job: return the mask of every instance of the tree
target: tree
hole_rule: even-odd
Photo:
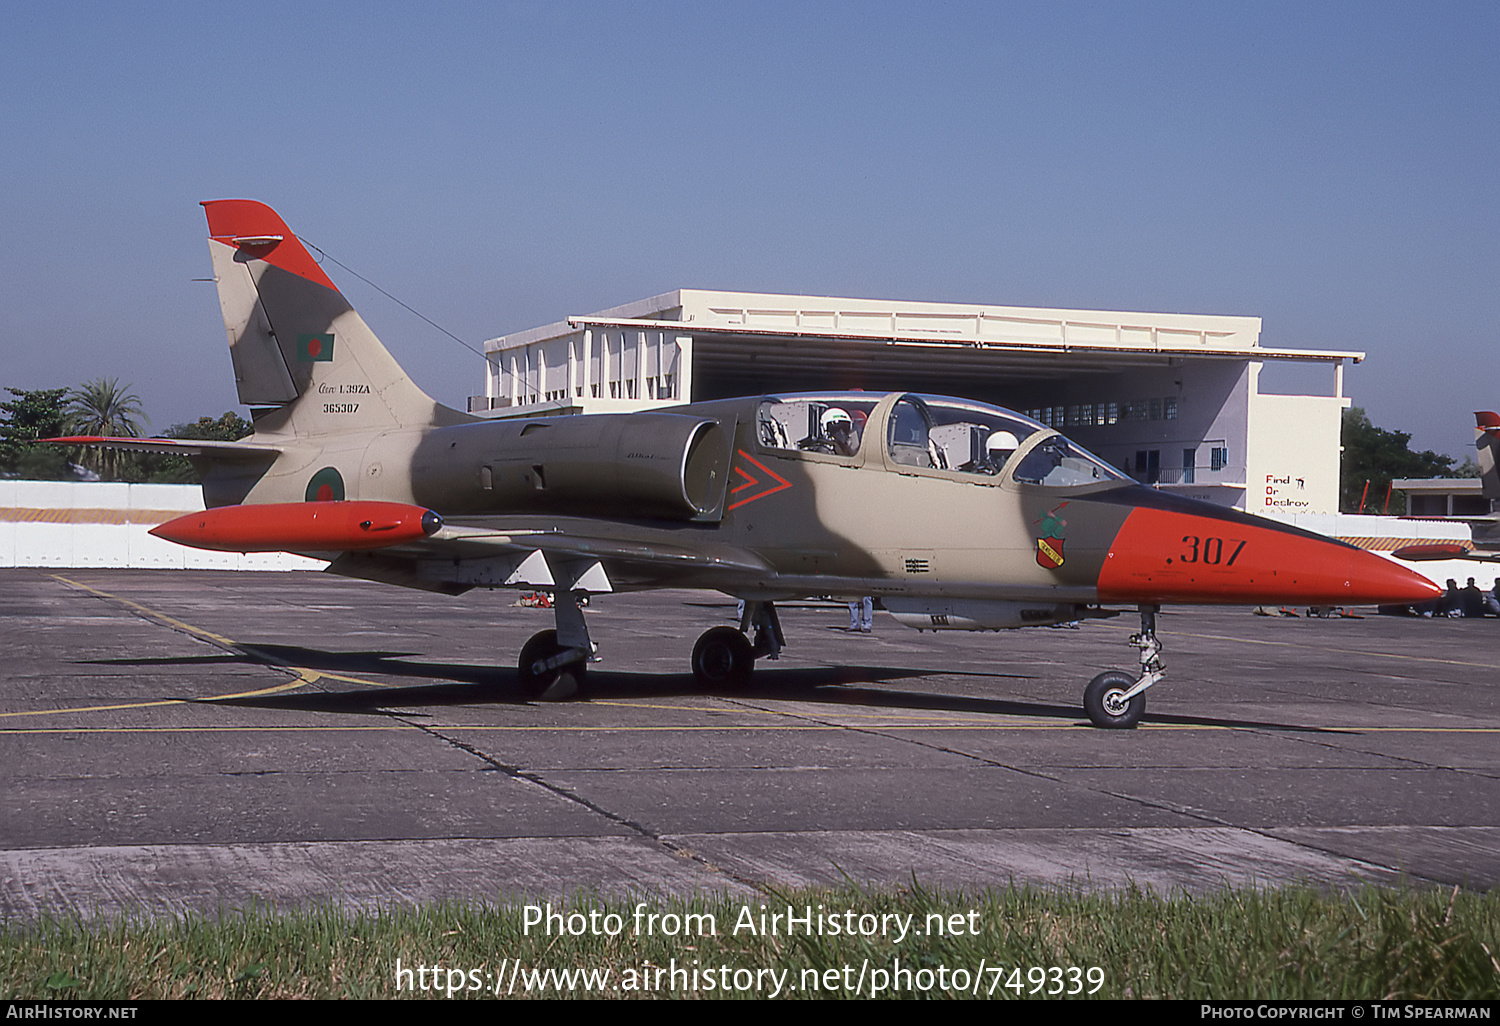
[[[140,436],[139,418],[144,418],[139,397],[127,391],[131,386],[120,386],[117,378],[97,378],[70,392],[67,407],[71,429],[77,434],[135,438]],[[97,470],[103,479],[114,480],[119,451],[105,448],[92,447],[84,451],[82,459],[85,465]]]
[[[15,399],[0,403],[0,449],[0,472],[32,479],[54,480],[67,478],[72,475],[64,450],[53,445],[37,444],[39,439],[65,434],[67,419],[65,404],[66,389],[27,390],[6,388]]]
[[[1416,479],[1453,476],[1454,458],[1429,451],[1414,453],[1408,447],[1411,437],[1410,433],[1383,430],[1371,424],[1363,408],[1353,407],[1344,412],[1341,439],[1343,447],[1340,508],[1345,512],[1358,512],[1368,483],[1366,510],[1384,511],[1387,489],[1394,478]],[[1392,495],[1389,513],[1405,513],[1405,499],[1403,495]]]
[[[225,413],[216,419],[205,416],[190,424],[176,424],[166,433],[166,437],[181,439],[225,441],[237,441],[250,435],[254,430],[253,424],[231,411]]]
[[[192,423],[174,425],[164,433],[164,437],[190,440],[237,441],[254,432],[253,424],[231,411],[216,418],[205,416]],[[201,483],[201,477],[188,459],[178,455],[141,453],[137,454],[135,479],[157,483]]]

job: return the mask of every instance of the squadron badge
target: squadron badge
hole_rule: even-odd
[[[1064,501],[1038,521],[1039,525],[1037,542],[1036,561],[1039,566],[1048,569],[1057,569],[1063,565],[1066,522],[1059,516],[1060,512],[1068,503]]]

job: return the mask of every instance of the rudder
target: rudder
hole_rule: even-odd
[[[1476,421],[1476,437],[1477,461],[1480,471],[1483,497],[1491,499],[1500,499],[1500,466],[1497,466],[1496,449],[1500,444],[1500,414],[1485,411],[1475,413]]]
[[[274,410],[256,417],[257,434],[291,433],[299,436],[422,427],[463,422],[471,418],[434,402],[408,377],[273,208],[252,200],[205,201],[214,271],[241,403]]]

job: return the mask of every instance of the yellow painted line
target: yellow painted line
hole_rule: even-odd
[[[0,713],[1,718],[109,711],[209,702],[264,696],[293,690],[316,679],[316,674],[311,678],[299,675],[297,679],[267,688],[204,698],[155,700],[151,701],[119,704],[8,712]]]
[[[50,575],[56,580],[85,590],[95,595],[124,605],[161,622],[235,651],[239,654],[244,654],[243,649],[232,639],[185,622],[130,600],[59,575]],[[267,660],[255,660],[262,665],[282,668],[297,673],[303,683],[312,683],[324,678],[375,687],[390,687],[394,685],[282,663],[277,663]],[[287,689],[283,686],[273,689],[199,699],[197,701],[211,701],[254,696]]]
[[[348,683],[380,688],[395,688],[405,686],[386,682],[374,681],[342,674],[314,670],[307,668],[289,666],[289,668],[312,676],[306,680],[309,684],[318,679],[336,680]],[[224,696],[228,697],[239,697],[237,696]]]
[[[326,673],[309,668],[258,660],[257,664],[274,669],[282,669],[295,675],[292,681],[265,688],[222,695],[182,699],[156,700],[146,702],[0,713],[0,718],[86,712],[113,711],[200,702],[218,702],[270,695],[289,691],[325,678],[372,687],[391,687],[395,685],[338,674]],[[137,611],[147,617],[241,654],[243,650],[230,638],[185,622],[133,601],[54,573],[53,579]]]
[[[747,713],[781,717],[790,716],[805,717],[807,710],[790,710],[766,709],[748,705],[708,706],[687,706],[641,702],[588,699],[589,706],[609,706],[630,709],[651,709],[678,712],[696,712],[726,714],[735,713]],[[848,706],[840,706],[840,714],[851,720],[866,720],[878,723],[886,719],[911,720],[911,714],[885,713],[861,713],[854,711]],[[989,717],[972,721],[976,723],[990,723]],[[812,703],[817,708],[823,708],[823,703]],[[951,721],[951,717],[943,717],[947,721]],[[942,716],[939,712],[933,716]]]
[[[332,732],[421,730],[419,726],[404,724],[385,725],[327,726],[316,725],[214,726],[144,727],[96,727],[80,728],[58,727],[34,728],[0,728],[0,735],[64,734],[71,735],[98,734],[152,734],[276,732]]]
[[[190,726],[0,728],[0,735],[239,733],[397,731],[422,730],[422,726],[397,722],[373,725],[302,724],[298,725],[216,725]],[[470,725],[443,725],[440,730],[515,733],[568,733],[763,732],[832,732],[856,729],[843,724],[737,725],[579,725],[567,726],[474,724]],[[892,731],[1071,731],[1094,732],[1098,729],[1084,723],[952,725],[923,724],[892,724],[881,729]],[[1445,734],[1500,734],[1500,728],[1312,726],[1303,729],[1354,734],[1386,733]],[[1233,725],[1199,724],[1142,724],[1138,731],[1236,731],[1252,729]]]
[[[794,724],[790,725],[744,725],[723,727],[710,725],[582,726],[497,725],[441,726],[442,731],[476,731],[528,733],[653,733],[676,732],[833,732],[851,730],[848,726],[834,725]],[[256,732],[320,732],[419,730],[424,728],[414,725],[306,725],[246,725],[162,727],[90,727],[0,728],[0,735],[41,734],[122,734]],[[963,731],[986,730],[1095,730],[1087,724],[1064,724],[1048,725],[1026,724],[981,726],[937,726],[922,724],[893,726],[888,730],[946,730]],[[1180,727],[1173,724],[1139,729],[1196,729],[1225,730],[1238,728],[1209,726],[1201,727]]]
[[[58,575],[50,575],[56,580],[89,592],[95,595],[121,604],[138,611],[152,618],[176,628],[226,647],[232,647],[236,644],[232,639],[181,621],[122,597],[108,593],[77,581]]]
[[[0,718],[49,715],[63,713],[108,711],[184,704],[186,700],[172,699],[110,705],[5,712],[0,714]]]

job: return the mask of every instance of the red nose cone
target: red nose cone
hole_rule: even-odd
[[[418,506],[381,501],[314,502],[228,506],[188,514],[152,528],[150,534],[188,546],[211,550],[248,552],[271,551],[341,551],[374,549],[419,540],[435,532],[442,523],[437,514]]]
[[[1268,522],[1265,526],[1150,508],[1134,509],[1116,536],[1099,575],[1098,592],[1102,602],[1241,604],[1419,604],[1439,597],[1443,590],[1414,572],[1380,556],[1332,540]]]

